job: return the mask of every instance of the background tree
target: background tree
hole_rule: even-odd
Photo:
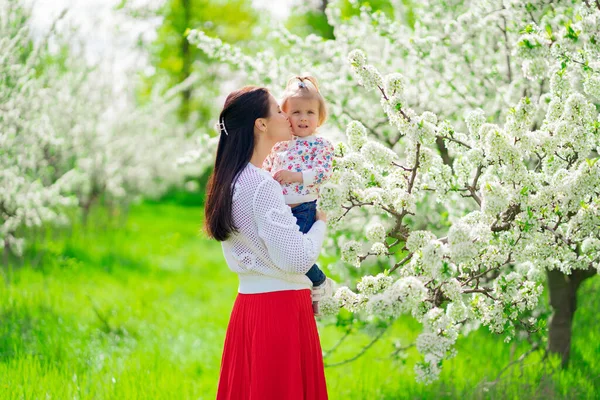
[[[168,88],[192,78],[193,82],[181,90],[181,103],[179,114],[182,121],[191,121],[190,132],[196,127],[208,128],[213,119],[216,105],[214,100],[220,93],[221,85],[232,79],[222,67],[215,64],[194,46],[190,46],[186,36],[187,31],[193,28],[203,29],[208,35],[221,37],[227,41],[245,47],[244,42],[253,39],[253,29],[258,21],[258,16],[248,0],[238,0],[223,2],[211,0],[168,0],[159,12],[164,21],[158,30],[156,39],[150,47],[151,64],[156,72],[146,79],[145,92],[158,84]]]
[[[3,243],[3,256],[7,264],[10,253],[22,254],[26,238],[35,240],[32,230],[53,223],[69,225],[72,208],[78,207],[85,222],[92,205],[100,201],[114,209],[125,210],[131,202],[139,200],[140,196],[157,197],[173,186],[181,186],[190,169],[176,168],[176,158],[192,144],[174,117],[178,103],[178,86],[164,94],[154,91],[142,107],[135,99],[135,78],[116,85],[114,70],[108,64],[88,65],[81,54],[67,45],[59,35],[54,36],[59,52],[53,54],[45,39],[34,43],[29,34],[29,11],[19,1],[1,4],[0,27],[2,56],[0,66],[3,77],[0,81],[0,171],[0,239]]]
[[[297,36],[285,29],[274,35],[286,49],[284,57],[269,50],[249,56],[196,30],[189,39],[208,54],[240,68],[255,80],[268,77],[283,86],[286,74],[308,69],[321,79],[332,116],[329,126],[333,135],[347,128],[345,137],[341,136],[333,181],[323,189],[320,206],[328,210],[334,232],[328,246],[334,260],[337,255],[345,262],[333,268],[352,287],[351,277],[362,274],[354,292],[342,287],[330,304],[332,312],[339,306],[386,322],[408,312],[424,324],[424,331],[415,344],[425,359],[415,367],[421,380],[435,380],[443,360],[453,355],[452,348],[459,331],[482,324],[509,340],[520,337],[532,340],[543,327],[545,311],[538,301],[547,273],[554,316],[551,320],[548,349],[568,361],[575,291],[581,281],[597,272],[600,257],[598,171],[599,132],[598,105],[599,98],[599,9],[592,2],[574,6],[569,2],[484,3],[458,1],[449,3],[427,2],[412,5],[413,25],[402,3],[395,1],[393,17],[351,1],[357,13],[347,19],[343,14],[344,2],[331,3],[326,10],[336,40]],[[345,266],[362,267],[353,271]]]

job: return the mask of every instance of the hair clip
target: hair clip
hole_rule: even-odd
[[[219,127],[217,128],[221,131],[219,132],[224,132],[228,137],[228,133],[225,126],[224,121],[225,120],[219,120],[219,122],[215,124],[215,127]]]
[[[301,88],[305,88],[307,87],[305,83],[303,81],[299,81],[298,83],[298,87]]]

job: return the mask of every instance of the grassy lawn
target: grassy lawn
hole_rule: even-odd
[[[2,267],[0,282],[0,399],[214,399],[225,330],[237,289],[237,279],[224,263],[220,244],[204,239],[199,233],[202,209],[166,204],[144,204],[134,207],[124,227],[108,226],[102,214],[93,216],[86,229],[77,226],[70,232],[49,231],[26,256],[23,266]],[[587,281],[580,293],[571,366],[566,370],[558,370],[535,353],[522,364],[507,371],[493,384],[502,368],[526,350],[524,345],[506,344],[483,328],[459,340],[457,358],[445,363],[440,381],[428,386],[414,382],[413,365],[418,356],[413,348],[408,353],[408,358],[401,362],[390,359],[393,342],[398,339],[404,344],[410,344],[419,333],[419,325],[407,318],[397,321],[384,337],[356,361],[326,370],[330,399],[463,398],[595,398],[600,390],[600,334],[597,311],[600,307],[600,280],[596,277]],[[326,362],[334,363],[352,356],[371,339],[364,334],[348,339]],[[320,326],[324,350],[334,345],[343,334],[333,326]]]

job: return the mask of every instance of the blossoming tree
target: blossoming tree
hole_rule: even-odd
[[[119,87],[115,83],[112,71],[100,65],[89,66],[76,54],[68,54],[63,57],[51,52],[45,39],[34,41],[29,32],[29,14],[23,2],[3,2],[0,6],[0,239],[6,262],[10,253],[21,254],[30,229],[52,223],[68,224],[67,208],[79,206],[85,216],[91,205],[101,198],[116,205],[125,206],[140,196],[157,196],[173,185],[181,185],[189,169],[176,168],[176,158],[193,143],[175,120],[177,86],[165,95],[154,95],[143,107],[134,100],[134,78]],[[69,48],[65,38],[55,35],[55,44]]]
[[[252,57],[199,31],[191,31],[189,40],[211,56],[242,68],[254,82],[284,83],[288,75],[308,71],[319,78],[331,112],[330,133],[345,131],[336,148],[335,174],[322,190],[319,207],[328,212],[332,229],[326,252],[340,255],[345,267],[360,268],[355,290],[346,285],[321,304],[322,311],[336,314],[341,307],[377,320],[391,320],[408,313],[424,325],[415,345],[424,358],[415,366],[417,378],[427,383],[437,378],[443,361],[456,354],[453,347],[461,330],[483,325],[508,340],[539,330],[540,296],[547,281],[553,313],[549,328],[548,349],[568,362],[576,292],[581,282],[600,271],[600,115],[600,6],[599,2],[491,1],[480,2],[458,0],[446,2],[426,1],[413,5],[414,25],[407,23],[403,2],[394,0],[394,15],[387,15],[350,1],[361,12],[356,16],[342,19],[339,2],[331,2],[326,11],[336,39],[327,41],[316,36],[298,37],[281,28],[271,32],[271,38],[289,46],[283,55],[268,49]],[[351,276],[339,268],[340,276]]]

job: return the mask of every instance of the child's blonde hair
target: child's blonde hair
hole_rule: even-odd
[[[319,103],[319,120],[318,125],[321,126],[327,118],[327,111],[324,99],[319,90],[317,79],[311,76],[296,76],[288,80],[281,105],[282,110],[286,111],[289,99],[294,98],[316,99]]]

